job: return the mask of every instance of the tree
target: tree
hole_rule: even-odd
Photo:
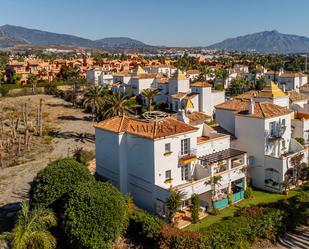
[[[28,77],[28,83],[32,85],[32,94],[36,94],[36,89],[38,81],[38,75],[33,74],[29,74]]]
[[[82,164],[73,159],[64,159],[50,162],[47,167],[39,172],[35,178],[31,185],[30,196],[31,206],[51,207],[57,212],[61,209],[62,205],[61,201],[62,201],[65,196],[75,188],[78,183],[87,181],[91,181],[94,179],[86,167]]]
[[[116,116],[122,116],[127,115],[133,112],[133,109],[134,103],[130,102],[127,96],[120,93],[121,92],[116,91],[106,99],[105,105],[102,107],[103,114],[106,118],[110,118]]]
[[[182,203],[182,198],[183,200],[184,195],[182,192],[178,191],[171,190],[170,192],[170,196],[167,198],[166,202],[166,206],[168,211],[168,215],[170,222],[173,222],[174,217],[176,213],[180,207]]]
[[[206,186],[207,185],[211,184],[212,190],[212,197],[215,197],[217,192],[217,186],[220,186],[221,185],[220,180],[221,182],[222,176],[220,175],[216,175],[212,177],[211,177],[209,181],[205,182]]]
[[[227,69],[217,69],[215,72],[215,78],[217,79],[221,79],[224,85],[225,85],[226,81],[226,80],[229,76],[229,73]]]
[[[265,87],[266,81],[265,77],[263,76],[262,76],[258,78],[256,82],[255,89],[257,90],[261,90]]]
[[[199,196],[197,194],[193,194],[191,197],[191,204],[190,208],[191,214],[192,223],[197,223],[199,220],[200,203]]]
[[[303,166],[302,162],[304,157],[304,154],[302,153],[298,153],[291,158],[290,162],[293,167],[294,171],[293,178],[293,182],[297,187],[298,183],[299,179],[300,179],[301,173]]]
[[[63,222],[64,233],[67,240],[72,248],[81,249],[100,249],[111,248],[113,244],[126,227],[126,220],[127,213],[125,200],[117,189],[108,183],[88,181],[80,184],[69,194],[69,198],[64,208]]]
[[[269,60],[268,64],[268,68],[274,72],[274,82],[277,82],[277,80],[276,76],[279,71],[283,66],[284,64],[282,58],[278,56],[274,56],[276,57],[271,57]]]
[[[228,94],[231,96],[233,96],[241,94],[251,89],[251,85],[249,81],[246,79],[242,77],[237,77],[237,78],[233,80],[231,84],[227,90]]]
[[[95,118],[98,118],[99,111],[102,106],[104,102],[104,97],[106,97],[108,91],[101,86],[93,86],[91,87],[90,87],[86,90],[85,95],[84,101],[83,103],[85,107],[87,107],[91,108],[92,114],[92,118],[94,122]]]
[[[288,178],[287,178],[282,182],[281,181],[280,186],[283,190],[283,193],[287,195],[290,188],[290,183]]]
[[[18,216],[16,224],[13,230],[0,236],[4,239],[12,243],[12,249],[52,249],[56,248],[56,240],[48,230],[53,227],[57,226],[57,222],[55,214],[50,210],[39,208],[35,209],[31,211],[28,202],[21,203],[21,209],[18,213]]]
[[[147,99],[148,103],[148,111],[151,111],[151,108],[152,102],[155,96],[157,96],[160,92],[160,90],[159,89],[155,89],[147,88],[149,89],[144,89],[141,94],[143,96]]]

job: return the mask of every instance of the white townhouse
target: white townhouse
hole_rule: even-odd
[[[111,73],[100,68],[94,68],[86,71],[86,79],[88,84],[100,85],[105,86],[111,86],[113,82],[113,77]]]
[[[146,73],[155,74],[163,74],[167,77],[171,77],[177,70],[175,67],[167,65],[158,65],[154,66],[148,66],[144,67],[144,69]]]
[[[100,123],[95,127],[96,139],[96,173],[113,184],[124,194],[130,192],[136,204],[145,209],[164,216],[166,212],[165,203],[170,194],[171,189],[181,191],[184,195],[181,209],[186,209],[190,204],[190,199],[193,193],[199,194],[202,209],[206,211],[210,208],[222,208],[228,205],[228,194],[232,195],[232,201],[236,202],[244,198],[244,191],[246,187],[246,165],[247,159],[246,152],[230,148],[230,136],[218,133],[204,123],[203,117],[200,119],[196,116],[190,120],[182,111],[179,118],[186,122],[183,122],[171,117],[165,117],[150,119],[151,115],[145,115],[144,118],[114,117]],[[221,176],[215,186],[211,183],[214,176]]]
[[[166,103],[173,112],[178,112],[184,109],[188,111],[193,111],[202,112],[209,116],[212,116],[214,112],[214,106],[225,101],[225,91],[217,91],[213,90],[211,85],[206,82],[197,82],[190,84],[190,79],[185,76],[182,72],[178,71],[169,80],[161,83],[158,83],[158,87],[161,91],[159,95],[155,97],[154,101],[158,104]]]
[[[290,72],[282,71],[282,70],[277,73],[276,74],[276,80],[279,84],[281,87],[282,89],[283,87],[287,90],[296,90],[298,91],[300,87],[308,83],[308,75],[304,74],[300,72]],[[269,71],[265,73],[265,77],[267,81],[273,81],[275,80],[274,78],[275,76],[273,71]]]
[[[248,164],[249,174],[252,179],[253,186],[269,191],[276,192],[282,192],[281,184],[286,178],[292,183],[293,174],[295,173],[291,160],[295,155],[304,154],[303,163],[307,164],[307,152],[304,147],[295,140],[292,136],[291,120],[293,112],[286,107],[273,103],[276,98],[270,101],[271,97],[279,95],[276,88],[269,88],[268,84],[265,91],[249,100],[244,98],[236,98],[225,102],[216,106],[216,119],[220,126],[229,132],[235,135],[236,139],[233,142],[232,147],[241,150],[246,150],[248,154]],[[283,104],[285,102],[280,99],[279,103]],[[271,93],[269,89],[275,90]]]

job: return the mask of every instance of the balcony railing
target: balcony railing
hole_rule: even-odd
[[[197,159],[197,150],[195,149],[190,149],[192,150],[188,150],[187,153],[182,153],[180,152],[178,156],[179,158],[180,163],[182,164],[186,164],[191,162]]]

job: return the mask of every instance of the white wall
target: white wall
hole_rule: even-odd
[[[230,133],[235,134],[235,115],[233,111],[221,109],[216,109],[215,114],[216,112],[216,120],[219,125],[223,128],[230,132]]]

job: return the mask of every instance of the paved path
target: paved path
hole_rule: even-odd
[[[291,232],[287,233],[284,237],[280,239],[278,243],[277,248],[284,249],[288,248],[295,249],[308,249],[309,247],[309,228],[306,229],[301,231],[296,231],[292,233]]]

